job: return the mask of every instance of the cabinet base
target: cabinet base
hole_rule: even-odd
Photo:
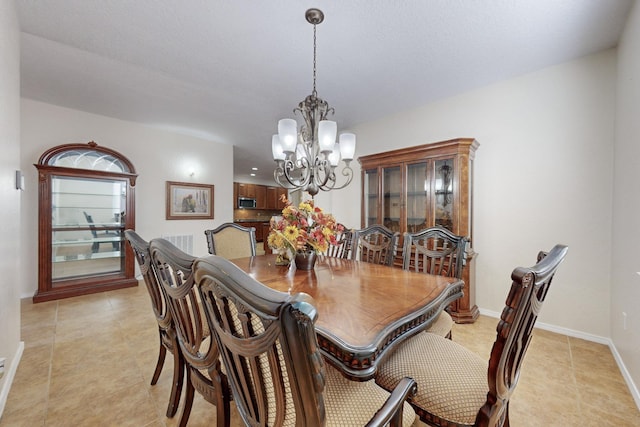
[[[450,314],[455,323],[460,324],[466,324],[475,322],[479,316],[479,308],[475,305],[468,310],[455,312],[451,311]]]
[[[98,285],[93,285],[85,287],[74,287],[46,290],[37,290],[33,297],[33,303],[37,303],[73,297],[95,293],[108,291],[130,287],[138,286],[138,281],[134,278],[132,279],[124,280],[113,283]]]

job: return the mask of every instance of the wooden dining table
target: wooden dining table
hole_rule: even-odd
[[[364,381],[374,377],[378,364],[386,358],[400,342],[428,327],[449,303],[462,296],[463,282],[459,279],[413,272],[398,268],[344,259],[320,256],[313,270],[308,271],[298,270],[293,266],[279,266],[275,264],[276,256],[270,254],[231,260],[239,267],[255,279],[273,289],[293,294],[303,292],[310,295],[315,301],[318,317],[315,326],[321,351],[329,362],[342,371],[345,376],[353,380]]]

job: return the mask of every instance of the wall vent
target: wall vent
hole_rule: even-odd
[[[193,235],[162,235],[161,237],[167,240],[179,249],[188,254],[193,255]]]

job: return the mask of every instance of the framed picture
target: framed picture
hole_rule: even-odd
[[[199,219],[214,219],[214,185],[178,182],[166,181],[166,220]]]

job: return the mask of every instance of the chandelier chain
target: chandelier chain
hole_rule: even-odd
[[[313,24],[313,44],[314,48],[313,53],[313,89],[312,94],[317,97],[316,84],[316,24]]]

